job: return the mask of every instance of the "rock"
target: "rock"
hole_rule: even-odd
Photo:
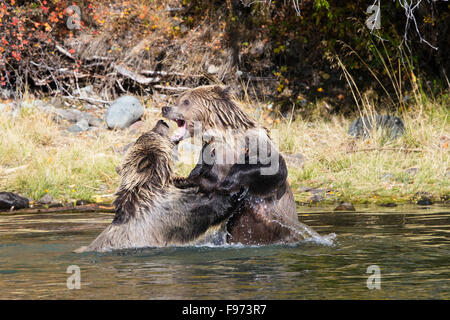
[[[390,173],[391,172],[387,172],[383,174],[382,173],[381,180],[386,181],[390,181],[394,179],[395,178],[394,174]]]
[[[37,99],[37,100],[26,101],[22,101],[20,105],[21,108],[26,110],[28,109],[32,109],[36,108],[40,109],[45,106],[45,103],[41,100]]]
[[[5,88],[0,88],[0,99],[9,99],[14,97],[13,91]]]
[[[18,209],[28,208],[29,206],[29,200],[26,198],[14,193],[10,192],[0,192],[0,210],[10,210],[11,208]]]
[[[432,205],[433,203],[430,198],[422,198],[418,200],[417,203],[418,205],[429,206],[427,205]]]
[[[74,124],[70,126],[67,130],[70,132],[74,133],[78,133],[83,131],[82,128],[81,129],[78,125]]]
[[[55,120],[58,120],[63,119],[67,120],[71,122],[77,122],[80,118],[82,116],[82,112],[80,110],[74,109],[65,109],[55,108],[57,109],[53,109],[57,119],[58,117],[60,118]]]
[[[290,155],[288,154],[283,154],[283,156],[287,164],[293,166],[297,168],[302,168],[306,159],[305,158],[301,153],[298,153]]]
[[[89,115],[87,118],[83,118],[87,120],[89,125],[93,127],[103,127],[103,121],[101,119],[97,118],[94,116],[93,115]]]
[[[79,132],[87,131],[89,128],[89,124],[87,120],[86,119],[82,119],[75,124],[69,127],[68,130],[70,132],[76,133]]]
[[[314,194],[309,198],[310,202],[314,203],[321,202],[325,200],[324,196],[323,196],[319,194]]]
[[[410,167],[412,168],[405,169],[404,172],[410,176],[414,176],[419,172],[419,168],[415,167]]]
[[[44,195],[38,202],[40,204],[47,205],[49,204],[54,200],[52,196],[48,193]]]
[[[305,106],[308,104],[308,100],[304,98],[301,98],[299,102],[300,106],[304,107]]]
[[[6,111],[9,106],[8,104],[0,103],[0,111],[2,114],[5,110]]]
[[[250,54],[251,55],[256,57],[262,55],[266,50],[265,46],[266,48],[265,42],[261,40],[256,40],[258,41],[254,41],[251,45]]]
[[[416,204],[419,205],[425,206],[432,205],[433,203],[431,199],[432,199],[432,195],[426,192],[417,192],[414,196],[415,201],[416,199]]]
[[[78,127],[82,129],[82,131],[85,131],[89,129],[89,123],[86,119],[83,119],[79,120],[76,124]]]
[[[334,211],[356,211],[355,208],[352,203],[344,202],[343,202],[340,204],[335,208],[334,207]]]
[[[211,64],[211,65],[208,66],[207,72],[210,74],[214,74],[218,73],[219,69],[220,68],[216,66]]]
[[[65,106],[64,99],[61,97],[54,97],[50,99],[50,105],[56,108],[61,108]]]
[[[379,204],[380,206],[387,207],[397,207],[397,204],[396,204],[392,202],[389,202],[385,203]]]
[[[134,123],[129,127],[130,131],[135,132],[139,132],[142,127],[144,123],[142,120],[139,120]]]
[[[16,103],[14,102],[10,102],[8,103],[0,103],[0,112],[7,112],[11,113],[15,110],[18,110],[18,108],[16,108]]]
[[[123,129],[128,127],[139,119],[140,119],[144,112],[144,109],[138,99],[132,96],[122,96],[114,101],[111,105],[106,112],[105,120],[107,125],[109,129],[118,128]]]
[[[94,88],[92,85],[88,85],[88,86],[80,88],[80,89],[73,90],[72,95],[81,97],[82,98],[87,98],[98,99],[100,98],[94,90]]]
[[[312,188],[310,187],[305,186],[301,186],[295,191],[300,192],[308,192],[312,190]]]
[[[374,116],[364,116],[362,119],[361,117],[353,121],[350,126],[348,130],[348,134],[354,137],[361,137],[365,138],[369,137],[371,132],[374,128],[374,121],[376,129],[380,128],[384,131],[386,135],[393,139],[397,138],[405,133],[405,129],[403,121],[397,117],[386,115],[376,115]]]
[[[89,132],[93,132],[96,133],[99,129],[99,127],[91,126],[90,126],[88,130]]]

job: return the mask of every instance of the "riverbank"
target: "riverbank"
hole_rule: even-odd
[[[258,111],[244,105],[246,111],[256,115],[260,122],[271,130],[271,135],[278,141],[280,150],[289,157],[289,178],[297,203],[305,205],[335,204],[344,201],[356,204],[371,204],[390,205],[419,202],[423,204],[450,201],[450,161],[448,145],[450,141],[449,113],[448,100],[443,99],[439,101],[425,101],[419,109],[403,113],[402,118],[405,125],[405,134],[397,139],[389,139],[381,132],[373,132],[370,138],[365,139],[348,136],[347,131],[352,119],[330,115],[307,121],[300,118],[273,116],[269,103],[258,105]],[[126,152],[126,147],[145,131],[150,129],[161,115],[157,112],[160,106],[154,101],[142,101],[146,111],[140,123],[125,130],[111,131],[100,125],[88,131],[74,133],[69,131],[70,121],[58,119],[35,108],[23,108],[16,112],[5,110],[0,115],[0,190],[19,193],[31,199],[33,205],[50,200],[46,205],[58,203],[71,203],[82,200],[100,203],[112,202],[119,180],[115,169]],[[81,104],[70,107],[93,114],[101,120],[106,108],[88,108]],[[177,175],[185,175],[193,168],[194,162],[177,163]]]

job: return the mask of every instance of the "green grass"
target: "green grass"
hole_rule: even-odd
[[[450,133],[448,99],[433,102],[427,99],[425,104],[418,104],[402,115],[406,128],[406,134],[397,140],[386,139],[381,132],[374,132],[371,138],[365,140],[350,138],[346,132],[351,120],[338,116],[310,121],[300,119],[275,121],[271,126],[265,123],[272,131],[272,136],[279,136],[280,151],[287,153],[302,153],[307,159],[302,169],[289,166],[289,180],[298,202],[308,203],[311,193],[301,192],[300,187],[316,187],[331,191],[325,196],[326,202],[349,201],[357,203],[405,203],[414,201],[414,195],[419,192],[429,192],[435,201],[450,195],[450,184],[448,174],[450,169],[449,152]],[[115,151],[139,136],[128,131],[116,131],[102,130],[75,135],[68,133],[65,129],[69,124],[57,124],[40,113],[23,112],[15,119],[0,114],[0,190],[16,192],[37,200],[49,192],[57,201],[70,202],[80,199],[94,201],[111,201],[119,181],[115,168],[124,156]],[[186,177],[195,163],[177,163],[176,174]],[[405,170],[412,167],[419,169],[416,175],[408,175]],[[144,130],[151,128],[156,119],[146,120]]]

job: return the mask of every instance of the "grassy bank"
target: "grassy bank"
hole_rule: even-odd
[[[395,140],[388,139],[381,131],[374,131],[369,139],[354,139],[346,133],[351,120],[336,116],[327,121],[319,120],[309,122],[299,121],[279,123],[276,127],[280,131],[281,150],[288,153],[301,152],[307,159],[302,169],[291,167],[289,177],[298,201],[311,202],[310,192],[301,192],[306,187],[317,187],[325,191],[325,201],[350,201],[356,203],[374,203],[378,204],[415,202],[424,195],[438,202],[449,198],[450,190],[450,167],[448,146],[450,141],[449,110],[448,101],[429,102],[415,112],[407,112],[402,115],[407,133]]]
[[[380,132],[374,132],[371,138],[365,140],[352,138],[346,132],[351,121],[340,116],[330,116],[323,120],[281,119],[276,121],[259,119],[271,130],[274,137],[278,136],[280,150],[288,154],[301,153],[307,158],[302,168],[290,165],[289,178],[297,200],[302,203],[313,203],[311,188],[319,189],[324,202],[350,201],[356,203],[412,203],[419,193],[429,194],[435,202],[441,200],[450,195],[450,166],[448,145],[450,141],[449,111],[448,102],[443,99],[439,101],[425,101],[421,107],[413,112],[405,112],[402,116],[405,122],[406,133],[397,140],[389,140]],[[156,119],[147,116],[140,131],[111,131],[104,129],[77,134],[70,133],[66,130],[68,123],[56,123],[48,116],[36,111],[23,111],[15,117],[0,114],[0,190],[17,192],[37,201],[48,192],[56,201],[69,202],[82,199],[99,202],[110,201],[118,184],[118,178],[115,169],[123,157],[121,149],[151,127]],[[177,173],[186,176],[193,164],[177,164]]]

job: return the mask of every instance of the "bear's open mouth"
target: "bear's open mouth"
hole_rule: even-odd
[[[184,139],[186,137],[187,133],[187,125],[185,120],[181,119],[175,119],[173,120],[177,123],[178,129],[175,130],[171,137],[172,142],[177,143]]]

